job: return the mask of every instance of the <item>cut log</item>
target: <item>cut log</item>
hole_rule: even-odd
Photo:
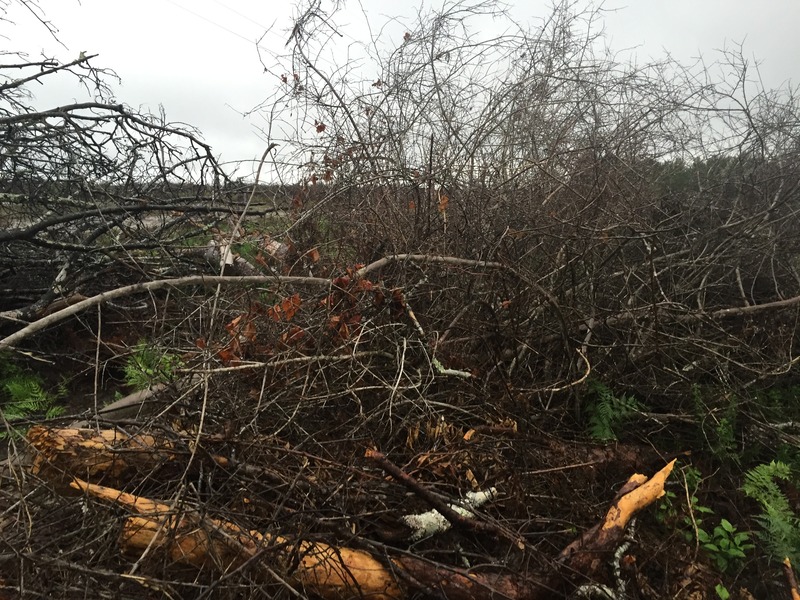
[[[144,475],[184,454],[176,450],[175,445],[164,435],[142,433],[130,436],[116,429],[105,429],[101,430],[70,428],[49,428],[41,426],[33,426],[28,430],[27,439],[34,452],[31,468],[32,473],[49,481],[62,491],[69,488],[69,483],[76,477],[97,482],[101,481],[117,485],[130,481],[140,475]]]
[[[195,512],[177,513],[168,505],[76,479],[71,485],[93,497],[124,506],[140,515],[127,518],[119,540],[120,548],[127,553],[143,553],[149,548],[164,551],[175,562],[226,573],[262,556],[282,565],[289,581],[326,599],[370,597],[379,600],[398,600],[408,596],[404,580],[414,581],[419,588],[438,591],[450,600],[474,600],[499,596],[514,600],[554,600],[562,597],[575,585],[571,581],[578,577],[585,581],[597,577],[624,534],[624,527],[637,512],[662,495],[664,482],[674,466],[673,461],[648,481],[644,476],[634,476],[626,487],[631,490],[620,496],[608,512],[605,519],[560,554],[560,569],[543,577],[522,577],[511,574],[477,573],[425,561],[412,556],[388,557],[386,565],[364,551],[316,542],[291,540],[287,537],[246,530],[230,522],[201,516]],[[267,579],[271,570],[254,565],[256,574]]]
[[[94,497],[123,506],[140,515],[126,519],[119,541],[121,549],[128,553],[142,553],[148,548],[160,549],[176,562],[202,568],[212,568],[221,573],[235,569],[263,554],[282,564],[293,583],[324,598],[338,599],[364,596],[376,600],[395,600],[406,596],[399,584],[385,566],[366,552],[354,549],[334,547],[323,543],[304,541],[296,542],[285,537],[246,530],[230,522],[201,516],[192,512],[178,513],[168,505],[106,487],[75,479],[72,486]],[[255,569],[257,573],[268,578],[268,571]]]
[[[617,495],[604,519],[560,552],[554,568],[548,573],[525,576],[505,573],[481,572],[455,568],[399,553],[379,559],[362,550],[248,530],[226,520],[203,516],[199,510],[176,510],[173,506],[83,480],[83,476],[105,479],[119,479],[151,470],[164,462],[177,461],[183,454],[164,436],[145,434],[129,436],[114,430],[48,429],[34,426],[27,437],[37,452],[31,470],[62,485],[70,477],[70,487],[100,500],[124,507],[135,515],[127,517],[118,543],[125,553],[161,552],[175,562],[225,574],[251,563],[254,576],[267,580],[273,577],[276,566],[288,583],[327,599],[370,597],[375,600],[401,600],[414,591],[436,592],[452,600],[468,600],[497,597],[513,600],[555,600],[569,594],[579,584],[603,580],[609,559],[623,541],[625,530],[634,515],[663,495],[665,482],[674,467],[674,459],[651,478],[641,475],[633,475]],[[211,457],[216,462],[224,461],[223,457]]]
[[[131,554],[140,554],[146,551],[161,551],[176,563],[211,569],[223,574],[259,559],[280,565],[285,579],[297,587],[326,599],[367,598],[374,600],[398,600],[409,597],[404,579],[416,581],[419,588],[440,591],[450,600],[472,600],[499,596],[515,600],[553,600],[557,598],[534,580],[507,574],[473,573],[409,556],[387,558],[386,565],[364,551],[317,542],[291,540],[287,537],[246,530],[230,522],[202,516],[195,512],[178,513],[169,505],[77,479],[71,485],[93,497],[120,505],[139,514],[126,519],[119,540],[121,551]],[[271,570],[256,563],[253,568],[255,576],[267,580],[272,574]],[[406,577],[398,577],[398,571],[403,571]]]

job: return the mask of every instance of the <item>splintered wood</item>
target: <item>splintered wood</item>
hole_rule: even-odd
[[[35,451],[31,469],[32,473],[58,486],[68,486],[74,477],[80,477],[87,480],[108,482],[118,485],[151,472],[157,467],[176,459],[176,451],[173,443],[163,435],[141,434],[130,436],[116,429],[103,429],[49,428],[41,426],[33,426],[28,430],[27,439]]]
[[[366,552],[305,541],[295,542],[286,537],[249,531],[227,521],[201,516],[195,511],[177,511],[169,505],[76,479],[71,485],[90,496],[122,506],[139,515],[126,519],[119,541],[121,549],[127,553],[141,553],[150,548],[164,550],[173,561],[201,568],[212,568],[221,573],[229,572],[260,556],[287,567],[294,563],[293,576],[296,584],[325,598],[352,597],[354,592],[379,600],[389,600],[403,597],[400,589],[388,569]]]
[[[115,430],[50,429],[33,426],[27,437],[35,454],[31,471],[63,487],[129,511],[117,543],[125,554],[160,556],[173,562],[225,574],[246,566],[252,576],[267,581],[279,576],[294,587],[330,600],[367,597],[376,600],[401,600],[419,591],[437,593],[451,600],[469,600],[501,596],[513,600],[555,600],[572,591],[578,581],[596,580],[621,542],[630,518],[664,494],[664,483],[675,465],[673,460],[651,478],[634,474],[614,500],[604,519],[561,552],[551,572],[528,575],[460,569],[400,553],[375,556],[362,550],[250,530],[226,520],[207,516],[202,507],[191,508],[180,502],[169,504],[124,492],[94,481],[120,481],[181,458],[181,452],[164,435],[140,434],[130,436]]]

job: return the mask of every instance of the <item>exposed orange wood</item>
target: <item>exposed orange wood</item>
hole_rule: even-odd
[[[673,460],[651,478],[636,474],[622,487],[603,520],[562,551],[553,572],[526,576],[457,569],[411,556],[398,554],[381,561],[364,551],[248,530],[228,521],[204,516],[195,510],[176,510],[170,505],[77,478],[83,476],[96,480],[124,479],[181,457],[181,449],[164,436],[145,434],[132,436],[113,430],[52,429],[33,427],[27,436],[36,453],[32,469],[36,473],[60,482],[71,481],[70,487],[101,500],[123,506],[136,515],[126,518],[119,542],[124,551],[139,554],[156,550],[179,563],[226,573],[252,561],[255,575],[268,579],[271,571],[265,567],[267,561],[293,585],[327,599],[367,597],[377,600],[400,600],[407,597],[408,580],[417,582],[411,586],[438,590],[453,600],[467,600],[500,596],[513,600],[554,600],[567,594],[577,581],[601,579],[610,557],[622,541],[626,527],[635,514],[663,495],[665,482],[675,465]],[[225,464],[225,457],[211,457],[218,464]]]
[[[785,573],[790,590],[792,600],[800,600],[800,590],[798,590],[798,583],[790,560],[787,556],[783,561]]]
[[[643,478],[639,485],[624,495],[610,508],[602,525],[603,530],[615,528],[625,528],[635,514],[664,495],[664,488],[666,480],[673,470],[676,460],[674,459],[649,479],[641,475],[634,475],[629,482],[635,477]]]
[[[28,442],[35,451],[31,472],[57,484],[67,485],[75,475],[93,481],[119,482],[135,473],[149,473],[156,466],[175,459],[174,445],[164,436],[156,436],[149,434],[139,434],[131,436],[114,429],[101,430],[66,428],[49,428],[41,426],[32,426],[27,433]]]
[[[336,599],[362,596],[377,600],[395,600],[404,597],[404,592],[386,567],[368,553],[355,549],[334,547],[324,543],[303,541],[297,542],[285,537],[246,530],[230,522],[201,516],[192,512],[177,513],[168,505],[76,479],[71,485],[94,497],[127,507],[143,516],[128,518],[120,537],[120,545],[126,552],[142,552],[149,547],[165,550],[172,560],[197,567],[212,567],[223,573],[236,568],[264,552],[287,565],[297,560],[297,565],[288,576],[300,587],[326,598]]]
[[[563,567],[563,573],[575,573],[581,575],[589,573],[597,573],[608,559],[609,554],[622,543],[627,525],[636,513],[663,496],[665,483],[672,471],[676,461],[673,460],[651,478],[638,474],[633,475],[624,486],[616,500],[609,509],[603,521],[588,530],[577,540],[568,545],[559,555],[559,562]]]

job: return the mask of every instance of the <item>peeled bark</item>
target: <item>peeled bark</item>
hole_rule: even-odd
[[[116,429],[95,430],[91,429],[65,428],[54,429],[41,426],[33,426],[28,430],[27,439],[34,451],[31,472],[49,481],[58,487],[65,488],[76,477],[118,485],[148,473],[167,463],[176,461],[180,453],[165,435],[142,433],[130,436]]]
[[[636,513],[648,506],[663,495],[666,480],[673,470],[676,460],[673,460],[649,479],[641,474],[633,474],[620,491],[608,511],[603,521],[595,525],[561,551],[558,561],[565,567],[564,573],[574,573],[581,577],[588,573],[596,573],[608,559],[608,555],[622,543],[627,526]]]
[[[798,590],[798,584],[790,559],[786,557],[783,562],[785,575],[786,575],[789,588],[792,600],[800,600],[800,590]]]
[[[385,566],[366,552],[354,549],[336,547],[323,543],[291,540],[286,537],[249,531],[229,522],[200,515],[191,511],[177,512],[171,506],[106,487],[75,479],[71,486],[94,497],[123,506],[139,514],[126,520],[119,541],[122,551],[130,553],[142,553],[148,548],[163,550],[173,561],[201,568],[212,568],[221,573],[226,573],[262,555],[282,564],[292,582],[325,598],[337,599],[363,596],[378,600],[393,600],[405,597],[404,591]],[[256,568],[256,572],[269,578],[269,572]]]
[[[638,474],[631,477],[615,499],[605,518],[560,552],[552,572],[527,576],[459,569],[399,553],[379,559],[362,550],[249,530],[225,520],[203,516],[199,510],[188,510],[85,481],[82,477],[117,479],[178,459],[181,455],[166,437],[142,434],[131,437],[114,430],[95,431],[70,429],[54,430],[34,426],[27,436],[37,453],[31,470],[62,485],[70,478],[70,487],[100,500],[119,505],[136,514],[126,519],[118,544],[125,553],[161,552],[174,562],[224,574],[249,564],[255,577],[269,580],[277,569],[288,583],[327,599],[368,597],[377,600],[400,600],[419,590],[439,593],[451,600],[468,600],[497,597],[513,600],[554,600],[568,594],[577,584],[604,579],[607,563],[622,541],[628,524],[633,516],[663,495],[665,482],[675,465],[673,460],[651,478]],[[213,457],[214,462],[224,462],[223,457]]]

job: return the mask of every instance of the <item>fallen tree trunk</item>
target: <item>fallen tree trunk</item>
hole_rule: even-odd
[[[249,530],[226,520],[209,517],[194,509],[177,511],[174,506],[86,481],[81,476],[115,479],[179,458],[182,454],[166,437],[143,434],[131,437],[114,430],[50,430],[37,426],[29,432],[29,441],[37,452],[32,465],[33,472],[63,485],[66,477],[72,477],[70,487],[92,497],[124,507],[135,514],[126,519],[119,541],[121,551],[140,555],[158,551],[177,563],[216,571],[222,575],[250,564],[256,577],[266,580],[275,578],[275,567],[289,584],[329,599],[368,597],[378,600],[400,600],[417,591],[434,592],[452,600],[504,597],[513,600],[555,600],[582,583],[602,580],[609,559],[623,540],[626,527],[635,514],[663,495],[665,481],[674,466],[673,460],[651,478],[638,474],[631,477],[615,499],[605,518],[560,553],[551,572],[528,576],[459,569],[396,552],[378,559],[367,551]]]
[[[128,554],[156,550],[164,551],[175,562],[201,568],[211,568],[220,573],[227,573],[262,555],[283,565],[293,583],[326,598],[342,598],[362,595],[377,600],[389,600],[401,598],[405,595],[387,567],[367,553],[359,550],[335,547],[324,543],[303,541],[295,542],[286,537],[249,531],[227,521],[203,516],[193,511],[177,512],[172,506],[110,488],[89,483],[76,478],[71,486],[94,497],[120,505],[139,514],[126,519],[119,541],[120,549]],[[270,570],[256,567],[254,571],[265,579],[271,576]]]
[[[392,556],[384,564],[365,551],[317,542],[291,540],[287,537],[246,530],[228,521],[201,516],[196,511],[178,513],[168,505],[76,479],[71,485],[93,497],[123,506],[139,514],[126,520],[118,542],[123,552],[140,554],[155,549],[165,552],[175,562],[226,573],[263,556],[282,565],[286,578],[293,584],[327,599],[368,597],[378,600],[395,600],[409,597],[409,581],[417,588],[436,591],[451,600],[503,597],[513,600],[556,600],[573,586],[578,577],[584,581],[595,578],[623,538],[625,528],[632,517],[663,494],[663,486],[674,465],[674,460],[650,479],[642,475],[634,475],[625,486],[628,490],[610,508],[605,519],[564,550],[553,573],[540,577],[524,577],[512,574],[483,573],[454,568],[408,556]],[[267,579],[274,575],[271,568],[257,564],[253,567],[257,576]]]
[[[116,429],[49,428],[41,426],[33,426],[28,430],[27,439],[34,451],[31,464],[31,473],[47,480],[63,491],[75,477],[118,486],[149,473],[160,466],[173,461],[183,454],[165,434],[141,433],[130,435]]]

